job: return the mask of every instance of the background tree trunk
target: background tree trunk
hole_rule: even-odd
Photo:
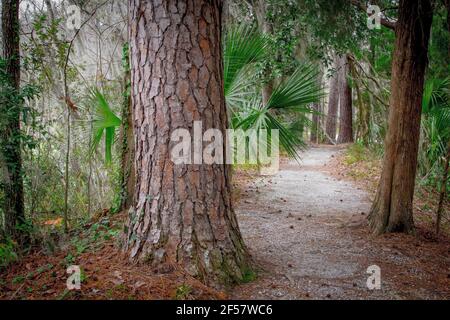
[[[439,236],[440,231],[440,227],[443,213],[444,203],[446,198],[447,190],[447,184],[449,168],[450,154],[450,142],[448,142],[447,147],[447,153],[444,162],[444,170],[441,183],[441,187],[438,205],[436,222],[436,235]]]
[[[310,142],[313,143],[318,143],[318,136],[320,125],[320,118],[318,114],[313,114],[312,117],[312,125],[310,138]],[[314,103],[312,107],[315,111],[320,112],[320,104],[318,103]]]
[[[348,56],[346,55],[340,56],[339,84],[339,103],[340,107],[339,124],[339,134],[338,143],[348,143],[353,142],[353,132],[352,91],[348,79],[350,70],[349,65]]]
[[[356,129],[356,139],[362,142],[365,146],[369,146],[370,132],[370,106],[368,106],[364,98],[360,85],[357,73],[355,69],[353,56],[352,59],[349,59],[349,65],[351,72],[353,80],[353,85],[355,89],[356,93],[357,110]]]
[[[228,121],[223,90],[223,80],[221,38],[221,1],[211,0],[171,0],[162,2],[138,0],[130,0],[130,41],[131,77],[135,148],[136,187],[133,207],[130,211],[125,244],[131,260],[157,265],[164,263],[175,263],[181,265],[191,274],[211,284],[236,282],[242,280],[249,267],[249,258],[243,242],[232,205],[230,186],[230,167],[226,165],[175,165],[171,159],[171,133],[178,128],[192,129],[194,121],[202,121],[204,130],[215,128],[225,133]]]
[[[391,92],[388,130],[385,141],[385,153],[382,172],[377,194],[369,216],[369,223],[373,233],[378,234],[389,232],[401,232],[410,233],[414,232],[413,213],[413,200],[420,128],[421,107],[423,92],[425,70],[428,62],[427,56],[432,18],[432,8],[430,0],[414,1],[401,0],[399,4],[399,16],[396,29],[396,40],[392,66]]]
[[[447,9],[447,27],[450,34],[450,0],[445,0],[445,4]],[[448,54],[449,64],[450,62],[450,42],[449,40],[448,47]]]
[[[271,35],[273,31],[272,25],[267,21],[267,2],[264,0],[253,0],[253,4],[258,25],[260,31],[267,35]],[[264,71],[266,78],[266,82],[263,86],[262,91],[262,97],[263,105],[266,106],[271,96],[273,91],[274,83],[273,79],[271,79],[271,71],[267,67]]]
[[[0,131],[0,159],[2,163],[4,174],[0,183],[4,194],[3,208],[5,216],[5,234],[17,240],[20,238],[20,233],[15,226],[25,221],[22,168],[21,145],[20,115],[22,109],[20,105],[22,102],[18,99],[20,88],[20,63],[19,4],[19,0],[3,0],[2,5],[3,57],[6,61],[6,71],[9,77],[9,83],[4,85],[9,86],[16,92],[9,97],[8,101],[3,103],[0,107],[0,114],[3,119],[1,121],[2,127]]]
[[[335,141],[336,137],[336,129],[337,117],[339,102],[339,78],[338,74],[339,70],[339,63],[337,57],[335,56],[333,67],[335,69],[335,73],[333,75],[330,79],[329,97],[328,106],[327,118],[326,123],[326,132],[329,137]]]
[[[122,121],[121,126],[121,141],[122,139],[121,148],[121,158],[120,179],[121,183],[120,206],[120,210],[123,211],[127,210],[131,207],[134,194],[135,183],[134,160],[134,138],[133,131],[132,108],[130,90],[130,70],[128,45],[124,47],[123,53],[124,75],[123,102],[121,116]]]

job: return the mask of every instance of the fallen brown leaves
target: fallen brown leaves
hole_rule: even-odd
[[[66,272],[67,264],[65,258],[69,252],[63,251],[53,255],[47,255],[41,250],[28,255],[18,263],[12,265],[6,270],[0,271],[0,299],[87,299],[98,300],[102,299],[121,300],[125,299],[142,300],[171,299],[224,299],[227,295],[206,286],[196,279],[188,275],[177,266],[166,266],[162,268],[155,269],[145,265],[131,264],[121,252],[115,240],[108,240],[103,243],[100,249],[83,253],[77,256],[74,262],[69,264],[79,265],[82,271],[82,277],[81,290],[67,291],[66,282],[69,275]],[[187,292],[181,296],[177,292],[180,287],[188,288]],[[123,221],[124,216],[115,216],[116,220]]]

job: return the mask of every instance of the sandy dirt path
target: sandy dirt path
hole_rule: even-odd
[[[420,269],[420,261],[391,247],[376,244],[367,233],[365,223],[370,204],[368,194],[350,182],[336,179],[327,172],[327,165],[339,150],[335,147],[322,146],[308,149],[303,155],[301,164],[291,161],[282,164],[277,175],[270,177],[260,177],[246,187],[236,211],[244,239],[257,265],[261,268],[255,281],[236,287],[231,294],[231,298],[240,299],[398,299],[449,298],[448,283],[448,257],[442,257],[445,263],[436,265],[436,270]],[[372,265],[380,265],[382,272],[382,290],[368,290],[367,285],[367,268]],[[442,288],[436,288],[432,285],[437,282],[441,283]],[[408,281],[414,282],[412,287],[408,285]],[[405,278],[400,276],[406,272]],[[396,285],[400,281],[402,285]]]

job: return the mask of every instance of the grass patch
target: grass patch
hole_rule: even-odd
[[[174,299],[177,300],[187,300],[190,296],[192,292],[192,288],[190,285],[186,284],[183,284],[176,289]]]
[[[348,147],[344,160],[345,165],[352,165],[359,162],[368,160],[368,156],[371,152],[366,147],[361,144],[357,143],[354,144]]]
[[[21,276],[17,276],[12,279],[12,284],[19,284],[24,282],[26,278],[24,276],[20,275]]]
[[[243,273],[242,282],[243,283],[249,283],[255,281],[257,278],[257,273],[252,270],[248,269]]]

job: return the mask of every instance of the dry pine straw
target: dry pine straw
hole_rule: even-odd
[[[170,299],[226,299],[226,294],[210,288],[188,275],[176,265],[165,265],[155,269],[144,265],[130,264],[120,250],[115,240],[109,240],[104,242],[98,250],[85,252],[77,256],[72,264],[81,266],[82,272],[82,282],[80,291],[66,291],[66,281],[69,275],[65,272],[67,265],[65,261],[68,251],[61,251],[53,255],[47,255],[41,250],[35,252],[24,257],[19,262],[11,264],[6,270],[0,271],[0,299],[135,299],[139,300]],[[125,215],[115,216],[115,220],[123,220]]]
[[[206,286],[196,279],[191,277],[174,265],[165,265],[156,270],[144,265],[129,264],[120,251],[114,240],[108,240],[103,243],[101,248],[95,251],[88,251],[80,254],[73,263],[82,266],[84,277],[81,290],[68,292],[65,285],[67,280],[65,257],[69,251],[61,251],[54,255],[45,255],[42,250],[34,252],[0,272],[0,299],[177,299],[225,299],[228,295]],[[432,257],[448,257],[450,245],[448,233],[448,227],[442,229],[447,231],[438,241],[434,238],[432,224],[426,219],[416,219],[417,235],[413,241],[407,235],[388,235],[372,239],[373,245],[392,248],[408,254],[415,254],[424,257],[421,262],[431,274],[436,273],[436,269],[448,267],[445,261],[437,261]],[[331,172],[337,179],[349,179],[373,193],[376,185],[376,174],[371,174],[369,179],[355,177],[355,172],[367,171],[368,164],[361,162],[350,166],[344,163],[344,155],[342,152],[328,164],[324,169]],[[255,177],[244,170],[237,169],[233,174],[234,190],[233,195],[237,202],[243,196],[241,192]],[[450,275],[439,271],[442,276],[438,279],[444,286],[448,285]],[[123,223],[125,215],[116,215],[113,220],[117,223]],[[370,168],[369,172],[377,172],[380,168]],[[365,227],[354,232],[366,232]],[[390,270],[395,274],[403,270]],[[52,264],[51,268],[45,267]]]
[[[225,299],[228,294],[208,287],[198,280],[188,275],[176,265],[166,265],[156,269],[143,265],[130,264],[121,252],[114,240],[104,241],[101,249],[94,251],[88,251],[79,255],[73,264],[81,266],[84,277],[80,291],[66,291],[66,284],[67,277],[65,258],[70,251],[68,250],[61,251],[53,255],[47,255],[42,250],[38,250],[24,257],[18,262],[12,264],[6,270],[0,271],[0,299],[140,299],[144,300],[163,299]],[[242,188],[251,180],[253,175],[245,170],[237,169],[233,175],[233,195],[235,202],[239,200]],[[113,223],[120,224],[126,219],[124,214],[114,215]],[[100,219],[103,214],[95,219]],[[46,268],[49,264],[52,268]]]

